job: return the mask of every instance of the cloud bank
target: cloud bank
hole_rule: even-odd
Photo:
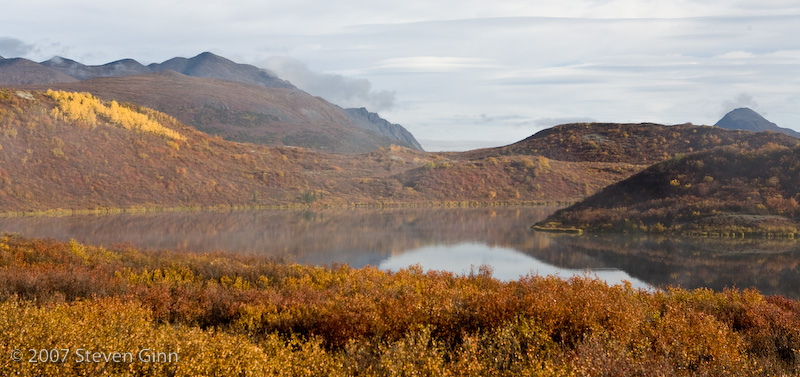
[[[15,38],[5,37],[0,37],[0,56],[4,57],[9,58],[17,57],[26,55],[34,50],[34,46],[26,43],[20,40]]]

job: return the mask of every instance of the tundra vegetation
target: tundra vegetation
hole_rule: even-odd
[[[29,376],[132,375],[325,375],[602,376],[634,375],[651,376],[758,376],[800,374],[800,303],[783,297],[764,296],[755,291],[666,288],[660,291],[633,290],[628,284],[611,286],[588,276],[565,280],[553,277],[527,276],[511,282],[497,281],[485,266],[464,275],[410,268],[391,272],[370,268],[355,269],[342,265],[326,267],[307,266],[252,256],[138,250],[131,247],[103,248],[68,242],[34,240],[8,234],[0,239],[0,313],[0,374]],[[144,349],[178,356],[176,361],[146,363],[139,361],[77,363],[74,354],[64,362],[30,363],[31,350],[85,350],[108,355],[114,352],[136,354]],[[24,361],[14,362],[9,357],[15,348],[23,351]]]

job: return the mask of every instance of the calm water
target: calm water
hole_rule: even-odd
[[[282,257],[304,263],[320,264],[345,263],[355,267],[370,265],[393,271],[416,263],[427,269],[446,270],[465,275],[482,265],[491,266],[495,277],[509,281],[525,274],[555,275],[567,277],[589,273],[614,284],[626,280],[636,287],[651,288],[677,284],[686,288],[707,287],[718,290],[731,286],[740,288],[755,287],[767,294],[781,294],[800,299],[800,243],[793,240],[686,239],[665,237],[585,236],[556,235],[529,231],[529,226],[555,211],[557,207],[513,207],[506,208],[410,209],[294,211],[262,211],[138,214],[0,219],[0,231],[21,233],[26,236],[67,240],[73,238],[84,243],[109,246],[125,244],[154,249],[177,249],[204,252],[217,250]]]

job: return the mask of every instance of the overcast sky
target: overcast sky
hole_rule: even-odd
[[[268,68],[305,90],[346,107],[365,107],[410,130],[427,150],[460,150],[513,143],[551,125],[576,121],[637,122],[713,124],[730,109],[749,106],[780,126],[800,130],[800,0],[675,0],[449,1],[406,0],[402,1],[241,0],[215,1],[138,0],[134,2],[26,0],[4,4],[0,16],[0,55],[43,61],[57,54],[91,65],[130,57],[148,65],[177,56],[190,57],[207,50],[236,61]]]

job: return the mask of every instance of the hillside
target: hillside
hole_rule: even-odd
[[[674,158],[655,165],[625,180],[610,186],[581,202],[557,212],[536,226],[540,229],[575,228],[590,231],[630,231],[708,233],[736,235],[755,234],[797,234],[800,230],[800,207],[797,202],[800,197],[800,146],[790,147],[769,144],[757,150],[745,150],[735,147],[725,147]]]
[[[714,125],[717,127],[734,130],[747,130],[757,132],[769,131],[783,133],[795,137],[800,137],[800,133],[791,129],[780,127],[769,121],[759,114],[751,109],[747,108],[738,108],[728,113]]]
[[[88,92],[105,99],[132,103],[156,109],[171,115],[180,121],[211,135],[218,135],[227,140],[277,146],[296,146],[330,152],[351,153],[361,153],[392,145],[411,146],[406,143],[357,126],[336,106],[297,89],[272,87],[206,78],[188,76],[172,71],[165,71],[160,73],[131,76],[97,78],[78,82],[33,86],[27,88],[43,90],[50,88],[71,91]]]
[[[285,157],[303,153],[289,150],[272,150],[228,142],[208,136],[180,123],[167,115],[143,108],[124,107],[178,134],[178,138],[124,128],[85,105],[85,113],[74,112],[76,119],[70,117],[65,105],[57,106],[56,100],[41,92],[2,90],[0,94],[0,162],[0,199],[3,211],[44,210],[58,208],[82,209],[91,208],[147,206],[186,206],[260,202],[268,199],[278,203],[300,193],[292,193],[304,183],[299,174],[291,172]],[[105,108],[111,109],[113,105],[106,103]]]
[[[473,159],[461,155],[458,159],[396,146],[358,155],[330,154],[300,148],[272,147],[232,142],[200,132],[163,113],[135,105],[102,100],[89,94],[42,92],[0,88],[0,212],[60,209],[90,209],[146,207],[346,205],[354,203],[386,204],[452,202],[491,202],[574,201],[641,170],[643,166],[618,163],[563,162],[525,156]]]
[[[594,123],[560,125],[540,131],[534,135],[519,142],[503,147],[476,150],[466,153],[472,158],[511,155],[541,155],[554,160],[573,161],[622,162],[634,164],[650,164],[665,160],[681,153],[689,153],[727,145],[739,145],[745,148],[758,148],[768,143],[790,146],[797,144],[797,139],[781,134],[754,133],[742,131],[736,131],[706,126],[696,126],[689,124],[669,126],[648,123],[638,124]]]

